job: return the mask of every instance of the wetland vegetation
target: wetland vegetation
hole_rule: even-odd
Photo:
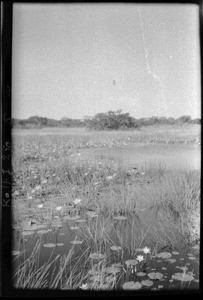
[[[13,271],[13,283],[16,288],[25,288],[73,290],[150,290],[199,289],[199,249],[200,227],[200,125],[156,125],[129,131],[87,131],[83,128],[71,128],[13,129],[12,135],[13,143],[12,168],[13,172],[12,207],[13,243],[12,249]]]

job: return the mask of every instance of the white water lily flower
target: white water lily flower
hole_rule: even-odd
[[[145,248],[144,246],[143,251],[145,254],[150,253],[150,248],[146,247]]]
[[[43,204],[38,204],[37,206],[38,208],[42,208],[43,206]]]
[[[109,180],[113,179],[113,176],[107,176],[106,179]]]
[[[87,284],[82,284],[80,287],[81,289],[86,290],[88,289],[88,284],[86,283]]]
[[[136,258],[136,260],[138,260],[140,262],[144,260],[144,257],[142,255],[138,255]]]
[[[58,211],[59,211],[63,208],[60,206],[59,206],[54,209]]]
[[[76,199],[72,202],[76,205],[78,204],[83,200],[79,199]]]
[[[40,190],[41,188],[41,186],[39,185],[35,187],[35,190]]]

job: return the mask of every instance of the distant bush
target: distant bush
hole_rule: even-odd
[[[93,118],[90,118],[85,120],[85,124],[87,129],[100,130],[121,130],[138,128],[139,126],[137,121],[127,113],[122,113],[122,109],[117,111],[109,111],[106,113],[100,113],[96,114]]]

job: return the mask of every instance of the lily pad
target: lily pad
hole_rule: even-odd
[[[40,230],[36,232],[39,234],[45,234],[51,231],[52,230],[48,229],[46,230]]]
[[[125,282],[123,285],[123,289],[126,290],[137,290],[142,288],[142,284],[138,282],[130,281],[129,282]]]
[[[82,244],[83,241],[75,240],[73,241],[70,242],[70,243],[75,245],[80,244]]]
[[[156,257],[160,258],[167,259],[172,257],[172,254],[169,252],[163,252],[156,254]]]
[[[71,226],[70,229],[75,230],[77,230],[81,227],[75,226]]]
[[[21,234],[24,236],[32,235],[34,232],[35,231],[23,231]]]
[[[148,277],[151,279],[162,279],[163,278],[163,274],[159,272],[152,272],[148,274]]]
[[[18,250],[14,250],[10,253],[15,256],[20,254],[21,252]]]
[[[186,272],[188,269],[188,267],[184,266],[178,267],[180,266],[177,266],[175,267]]]
[[[68,216],[70,215],[66,216],[63,218],[65,221],[74,221],[81,218],[79,217],[81,216]]]
[[[163,287],[163,285],[158,285],[158,289],[164,288]]]
[[[191,247],[192,249],[199,250],[199,245],[195,245]]]
[[[172,251],[172,254],[175,255],[179,255],[179,252],[175,251]]]
[[[172,263],[176,262],[176,259],[171,258],[166,260],[166,261],[170,263]]]
[[[56,244],[54,243],[47,243],[42,245],[44,246],[42,247],[51,248],[52,248],[56,246]]]
[[[65,245],[62,243],[57,243],[56,245],[60,247]]]
[[[176,274],[172,275],[172,279],[178,280],[184,282],[190,281],[194,280],[194,277],[192,275],[185,273],[174,273]]]
[[[112,266],[115,267],[122,267],[122,265],[119,261],[119,263],[113,263]]]
[[[118,251],[123,249],[119,246],[112,246],[110,249],[114,251]]]
[[[92,269],[88,271],[88,274],[93,275],[98,275],[99,274],[99,270],[93,269]]]
[[[142,277],[146,275],[148,275],[144,272],[139,272],[135,275]]]
[[[116,274],[120,272],[122,270],[120,268],[111,266],[109,267],[107,267],[105,271],[107,274]]]
[[[143,248],[136,248],[135,251],[139,252],[143,252]]]
[[[89,276],[89,280],[96,282],[100,282],[102,280],[102,276],[98,274],[99,275],[94,275],[90,277]]]
[[[138,263],[138,261],[134,259],[130,260],[125,261],[125,264],[128,266],[126,267],[137,265]]]
[[[89,216],[87,217],[91,217],[90,218],[98,217],[98,213],[97,215],[96,213],[92,211],[89,211],[85,213]]]
[[[116,216],[112,218],[115,218],[113,219],[120,220],[126,220],[127,218],[123,216]]]
[[[142,280],[141,283],[143,286],[148,286],[148,287],[153,285],[154,283],[154,282],[148,279],[146,280]]]
[[[191,260],[196,260],[196,258],[192,256],[191,256],[187,258]]]
[[[92,253],[88,256],[92,259],[96,259],[97,260],[106,258],[105,257],[105,255],[101,253],[97,252],[93,253]]]
[[[79,223],[83,223],[88,221],[84,219],[78,219],[76,220],[75,221],[75,222]]]

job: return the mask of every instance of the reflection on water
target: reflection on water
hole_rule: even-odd
[[[105,159],[111,158],[112,159],[116,159],[121,161],[123,165],[142,167],[147,166],[151,164],[163,164],[166,168],[173,169],[183,168],[200,169],[200,148],[194,147],[194,145],[176,144],[156,144],[138,143],[134,143],[123,148],[119,147],[115,147],[111,149],[105,149],[101,148],[80,150],[81,154],[80,159],[87,160],[98,160],[98,158],[102,157]]]

